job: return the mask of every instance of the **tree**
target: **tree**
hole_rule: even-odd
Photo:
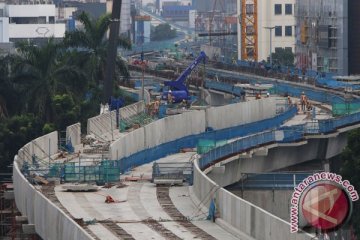
[[[167,24],[160,24],[151,30],[151,41],[158,41],[170,39],[174,38],[178,35],[177,34],[175,29],[172,30],[170,25],[166,23]]]
[[[360,129],[356,129],[348,134],[348,146],[345,148],[340,157],[344,165],[341,167],[341,174],[343,178],[348,180],[354,187],[359,193],[360,191]],[[353,202],[353,212],[351,218],[351,222],[357,236],[360,236],[360,201],[355,201],[357,202]]]
[[[8,55],[0,57],[0,119],[8,117],[16,113],[19,109],[19,96],[16,92],[16,91],[12,82],[11,76],[13,61],[13,57]]]
[[[28,142],[40,135],[42,129],[42,125],[38,118],[31,114],[26,114],[24,115],[18,115],[7,118],[0,121],[0,169],[3,171],[9,171],[12,169],[6,169],[13,160],[14,156],[20,148]]]
[[[108,41],[106,37],[107,32],[110,26],[111,18],[110,14],[103,15],[98,20],[92,20],[88,14],[83,12],[79,15],[78,19],[83,25],[83,29],[64,33],[65,35],[64,42],[65,46],[77,48],[78,51],[83,51],[87,54],[88,58],[88,69],[90,77],[97,85],[104,80],[105,68],[107,51]],[[119,57],[117,59],[117,65],[119,68],[117,72],[126,77],[130,77],[126,63]],[[124,48],[129,49],[131,48],[131,44],[129,40],[123,37],[119,37],[118,42],[118,46]],[[116,77],[119,79],[119,76]]]
[[[17,49],[19,53],[15,64],[14,81],[15,86],[24,97],[23,102],[24,112],[31,112],[38,115],[44,122],[53,122],[54,111],[52,102],[53,96],[59,93],[66,93],[75,98],[79,97],[79,94],[87,84],[85,74],[75,65],[71,65],[72,60],[71,53],[63,50],[60,45],[55,43],[54,39],[51,38],[46,45],[39,47],[26,43],[19,44]]]
[[[275,51],[275,53],[272,53],[272,56],[273,62],[283,66],[293,66],[295,57],[291,49],[287,48],[276,48]]]

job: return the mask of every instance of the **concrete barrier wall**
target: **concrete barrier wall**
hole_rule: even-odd
[[[205,111],[201,110],[196,111],[192,111],[177,115],[170,116],[153,122],[143,127],[130,132],[113,142],[110,146],[110,159],[122,159],[123,157],[127,157],[133,154],[141,151],[145,149],[154,147],[164,143],[170,142],[183,137],[204,132],[205,130]]]
[[[110,147],[110,159],[121,159],[129,156],[144,149],[144,128],[139,128],[122,136],[111,144]]]
[[[94,134],[96,137],[103,138],[105,134],[110,133],[114,130],[116,129],[116,111],[112,111],[110,114],[110,112],[99,115],[92,118],[89,118],[87,122],[87,134]]]
[[[211,127],[215,130],[236,126],[265,119],[273,117],[276,115],[276,99],[272,97],[268,98],[264,98],[259,100],[255,100],[222,106],[220,107],[211,107],[206,110],[206,123],[207,127]]]
[[[201,110],[193,111],[187,112],[177,115],[170,116],[159,120],[145,126],[145,147],[148,148],[154,147],[158,145],[178,139],[186,136],[193,135],[201,133],[205,131],[205,111]]]
[[[18,156],[16,156],[14,162],[13,171],[14,193],[17,207],[23,216],[27,216],[30,224],[35,224],[35,229],[42,239],[70,240],[74,240],[83,239],[81,240],[93,239],[90,235],[73,220],[31,185],[25,178],[20,171],[18,165]]]
[[[120,119],[127,119],[131,117],[140,113],[144,112],[145,108],[145,105],[143,101],[141,101],[124,107],[120,109],[119,110],[119,115]]]
[[[77,123],[67,127],[66,130],[66,141],[71,140],[72,145],[75,146],[81,144],[81,124],[79,123]]]
[[[34,155],[39,158],[41,159],[52,155],[58,152],[58,132],[56,131],[51,133],[50,133],[35,139],[23,146],[18,152],[20,166],[23,162],[24,161],[32,162],[32,156]]]
[[[303,233],[298,233],[296,234],[290,233],[290,225],[285,221],[240,198],[226,190],[222,188],[209,178],[207,177],[205,173],[201,171],[198,165],[198,159],[194,163],[194,176],[193,191],[198,200],[203,203],[205,207],[209,207],[210,201],[212,198],[216,198],[216,204],[219,217],[234,228],[242,232],[255,239],[270,240],[301,240],[299,239],[310,240],[313,236]]]

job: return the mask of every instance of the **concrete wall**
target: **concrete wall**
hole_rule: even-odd
[[[168,142],[187,136],[204,132],[205,130],[205,111],[201,110],[197,111],[192,111],[183,113],[178,115],[174,115],[158,120],[136,130],[129,133],[113,142],[110,146],[110,159],[120,159],[141,151],[147,148],[151,148],[164,143]]]
[[[79,123],[77,123],[67,127],[66,130],[66,140],[71,140],[72,145],[75,146],[81,144],[81,124]]]
[[[119,115],[120,119],[126,119],[138,114],[145,111],[145,105],[143,101],[139,101],[139,102],[126,106],[120,109],[119,110]]]
[[[342,133],[335,137],[331,138],[309,139],[301,143],[273,145],[259,149],[257,151],[250,151],[248,155],[244,156],[239,155],[234,157],[234,161],[230,161],[222,166],[224,173],[216,171],[210,171],[208,177],[210,178],[222,187],[235,183],[241,179],[241,173],[246,173],[269,172],[284,168],[316,159],[327,159],[332,157],[341,153],[343,149],[347,144],[346,133]]]
[[[236,191],[230,191],[234,194],[269,212],[286,221],[289,221],[290,215],[290,206],[291,206],[290,202],[293,190],[274,190],[276,191],[268,190],[244,190],[242,193],[240,189]]]
[[[110,115],[110,112],[99,115],[92,118],[89,118],[87,122],[87,134],[94,134],[96,137],[103,138],[103,140],[109,140],[111,139],[107,139],[106,135],[116,129],[116,111],[112,111]]]
[[[265,119],[274,117],[276,114],[276,98],[265,98],[263,99],[250,101],[227,105],[219,107],[212,107],[206,110],[206,123],[207,127],[211,127],[215,130],[236,126]]]
[[[33,140],[22,147],[18,152],[19,159],[19,163],[21,166],[23,161],[27,161],[32,162],[32,156],[34,155],[39,158],[41,159],[50,156],[54,154],[58,151],[58,132],[56,131],[54,132],[53,132]]]
[[[13,169],[13,174],[14,190],[16,205],[22,215],[27,216],[29,224],[35,224],[35,229],[42,239],[70,240],[74,240],[83,239],[81,240],[93,239],[88,233],[73,220],[31,185],[24,177],[20,171],[18,165],[18,157],[15,157]]]
[[[192,198],[195,197],[207,207],[208,207],[212,198],[215,198],[219,216],[223,220],[237,230],[242,232],[255,239],[270,240],[295,240],[304,239],[308,240],[312,239],[312,236],[304,233],[298,233],[296,234],[290,233],[290,225],[285,221],[265,211],[251,203],[242,199],[222,188],[209,178],[199,169],[197,159],[194,163],[194,178],[193,191],[195,195],[190,195]]]

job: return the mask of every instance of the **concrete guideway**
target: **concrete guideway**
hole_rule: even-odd
[[[189,186],[175,187],[168,188],[168,198],[165,199],[166,203],[159,201],[158,188],[154,184],[147,181],[133,182],[123,181],[128,187],[119,188],[113,187],[109,189],[102,188],[99,192],[63,192],[59,186],[55,188],[56,196],[64,207],[72,214],[74,218],[81,218],[85,221],[96,219],[96,224],[87,226],[90,231],[100,239],[118,239],[122,235],[116,234],[116,230],[111,228],[111,224],[119,227],[118,231],[123,230],[124,234],[128,234],[127,239],[208,239],[238,239],[211,221],[206,220],[207,213],[198,208],[191,199],[189,195]],[[131,177],[142,177],[147,180],[151,176],[152,166],[152,162],[135,168],[120,178]],[[180,153],[157,160],[160,162],[187,162],[194,153]],[[106,195],[110,195],[116,200],[126,200],[126,202],[108,204],[104,202]],[[177,216],[184,216],[184,219],[178,219],[166,210],[170,206],[178,211]],[[191,221],[184,221],[189,218]]]

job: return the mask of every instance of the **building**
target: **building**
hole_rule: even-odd
[[[189,20],[189,11],[193,10],[192,9],[192,6],[174,5],[163,5],[162,7],[162,11],[161,16],[166,19],[169,20],[179,22],[188,22]]]
[[[298,27],[298,32],[296,42],[296,63],[297,67],[305,69],[310,69],[321,72],[330,72],[341,75],[345,75],[349,74],[348,37],[348,18],[349,20],[348,2],[356,2],[351,0],[347,1],[335,1],[331,0],[323,1],[297,0],[296,19],[296,23]],[[352,55],[353,64],[360,61],[354,56],[360,57],[359,51],[355,51]],[[359,29],[359,23],[353,20],[351,27]],[[360,43],[355,41],[357,33],[354,39],[350,41],[351,46],[359,45]],[[352,10],[352,16],[359,13]],[[352,71],[356,70],[352,64]],[[356,7],[360,8],[358,2]],[[358,16],[355,17],[359,20]]]
[[[14,42],[24,40],[32,40],[36,42],[39,42],[50,37],[59,38],[63,38],[65,33],[65,23],[56,23],[56,12],[55,5],[51,4],[42,4],[20,5],[10,5],[4,4],[0,6],[0,13],[2,13],[0,20],[0,42]]]
[[[258,61],[267,60],[271,52],[275,52],[279,48],[287,48],[294,52],[295,48],[295,25],[294,8],[295,0],[237,0],[238,6],[237,5],[239,19],[237,33],[238,31],[238,59]]]

